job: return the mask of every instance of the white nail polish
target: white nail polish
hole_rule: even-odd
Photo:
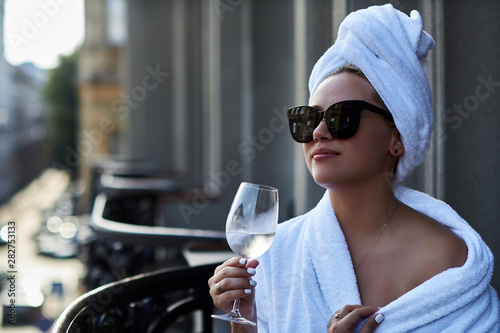
[[[250,289],[245,289],[244,292],[247,294],[249,294],[253,291]]]
[[[257,282],[253,280],[250,280],[249,282],[251,286],[256,286],[257,284]]]
[[[243,258],[242,257],[239,261],[239,263],[243,265],[247,263],[246,262],[247,260]]]
[[[247,271],[248,273],[253,275],[254,274],[256,273],[256,270],[252,268],[248,268]]]
[[[376,315],[375,320],[379,325],[384,319],[384,315],[381,313],[380,313]]]

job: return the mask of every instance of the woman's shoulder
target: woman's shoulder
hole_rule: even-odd
[[[421,278],[425,280],[437,274],[450,268],[459,267],[463,265],[467,258],[468,250],[464,241],[450,229],[438,221],[409,207],[406,207],[399,238],[401,242],[407,250],[412,259],[410,261],[416,271],[425,272]]]

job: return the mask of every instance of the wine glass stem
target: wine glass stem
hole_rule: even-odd
[[[240,316],[239,307],[240,303],[240,299],[239,298],[234,301],[233,306],[232,312],[237,315]]]

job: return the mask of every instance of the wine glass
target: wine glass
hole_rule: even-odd
[[[226,222],[226,237],[229,245],[233,252],[237,255],[247,259],[253,259],[265,253],[270,247],[275,235],[278,221],[278,213],[279,203],[278,190],[268,186],[244,182],[239,187],[232,204]],[[232,310],[226,314],[222,315],[212,315],[213,318],[221,319],[238,323],[256,326],[256,323],[242,317],[239,310],[240,298],[234,301]]]

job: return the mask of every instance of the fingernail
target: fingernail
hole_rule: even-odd
[[[249,280],[250,285],[252,286],[256,286],[257,284],[257,282],[251,279],[252,280]]]
[[[250,289],[245,289],[244,292],[247,294],[249,294],[253,291]]]
[[[379,325],[384,319],[384,315],[381,313],[380,313],[376,315],[375,320]]]
[[[252,268],[248,268],[247,271],[248,273],[252,275],[256,273],[256,270]]]
[[[247,260],[243,258],[242,257],[239,261],[240,264],[242,265],[246,264],[246,262]]]

